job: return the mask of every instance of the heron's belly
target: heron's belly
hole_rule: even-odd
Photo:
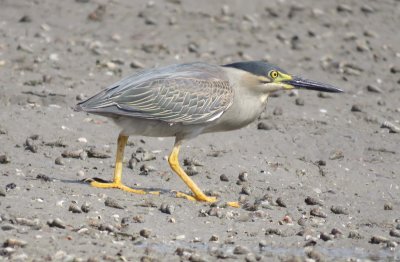
[[[130,136],[131,135],[150,136],[155,137],[164,137],[175,136],[184,132],[190,132],[190,130],[186,130],[186,127],[178,124],[173,125],[160,121],[135,118],[121,117],[113,120],[122,129],[121,132],[122,134]]]

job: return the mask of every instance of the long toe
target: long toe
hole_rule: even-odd
[[[213,203],[217,201],[217,199],[216,197],[204,196],[206,195],[200,196],[194,196],[190,195],[180,192],[176,192],[176,197],[180,198],[184,198],[191,201],[197,201],[204,202]]]
[[[135,189],[128,187],[121,183],[111,182],[107,183],[101,182],[93,181],[89,184],[92,186],[98,188],[117,188],[122,190],[126,192],[137,194],[147,194],[147,192],[143,190]],[[151,192],[152,194],[156,194],[156,192]]]
[[[239,202],[235,201],[231,202],[226,202],[226,205],[232,207],[236,208],[240,208],[240,206]]]

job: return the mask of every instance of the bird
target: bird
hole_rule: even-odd
[[[296,89],[313,90],[323,92],[339,93],[344,91],[332,85],[311,80],[290,74],[284,70],[270,63],[263,61],[243,61],[222,65],[215,65],[202,62],[197,62],[178,64],[144,70],[122,79],[90,98],[77,104],[75,110],[99,115],[111,118],[121,129],[118,138],[113,181],[109,182],[97,179],[91,179],[90,185],[97,188],[117,188],[127,192],[138,194],[157,194],[161,192],[131,188],[122,183],[122,173],[124,150],[129,136],[136,135],[152,137],[175,137],[175,141],[168,160],[171,169],[178,175],[191,191],[189,194],[176,191],[176,196],[192,200],[212,203],[218,201],[216,197],[206,195],[186,173],[179,163],[179,152],[183,143],[202,134],[235,130],[246,126],[256,120],[265,109],[269,96],[276,91]],[[232,206],[238,206],[238,202],[227,202]]]

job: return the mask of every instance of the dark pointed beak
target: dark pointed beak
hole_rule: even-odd
[[[314,90],[324,92],[331,92],[335,93],[344,92],[343,90],[328,84],[323,83],[311,80],[305,79],[299,77],[293,76],[292,79],[285,81],[285,83],[291,85],[295,88],[301,89]]]

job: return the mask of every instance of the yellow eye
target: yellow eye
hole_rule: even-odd
[[[272,71],[271,70],[269,74],[272,79],[274,79],[278,77],[279,73],[277,71],[273,70]]]

